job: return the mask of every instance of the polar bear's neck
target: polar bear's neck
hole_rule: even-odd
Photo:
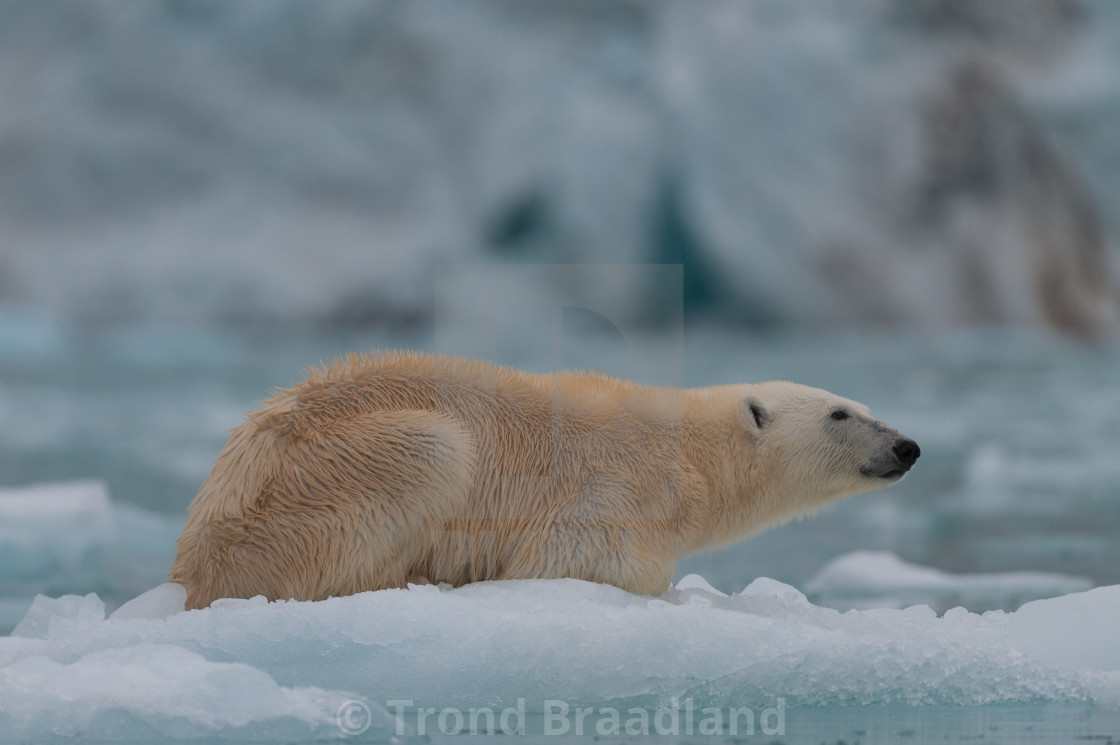
[[[682,539],[689,552],[717,548],[749,536],[789,517],[782,514],[781,501],[774,487],[773,469],[764,458],[751,458],[749,441],[740,419],[738,402],[742,394],[736,386],[689,390],[684,421],[684,451],[688,466],[699,476],[683,495],[686,518]]]

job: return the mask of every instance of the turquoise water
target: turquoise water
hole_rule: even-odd
[[[1111,745],[1120,740],[1120,712],[1083,706],[1045,704],[983,707],[905,706],[825,707],[787,709],[780,734],[773,733],[780,721],[774,718],[768,730],[757,720],[752,735],[744,728],[736,735],[705,736],[684,734],[684,723],[681,735],[653,733],[645,737],[624,736],[616,737],[597,735],[588,727],[586,738],[605,743],[642,741],[655,742],[691,742],[760,743],[790,745],[856,745],[882,745],[938,743],[1047,743],[1051,745]],[[555,742],[563,738],[543,735],[546,725],[542,717],[526,717],[526,742],[542,743]],[[437,730],[430,736],[431,742],[476,741],[472,735],[446,736]],[[500,734],[478,736],[477,741],[509,742],[509,737]]]
[[[525,717],[525,736],[493,733],[443,735],[436,728],[423,737],[411,736],[382,738],[344,737],[343,742],[390,742],[396,745],[463,743],[543,745],[566,742],[594,742],[609,745],[640,742],[657,743],[707,743],[785,745],[924,745],[936,743],[985,743],[996,745],[1113,745],[1120,740],[1120,716],[1115,712],[1080,706],[1050,705],[1035,706],[945,707],[833,707],[787,710],[783,734],[769,734],[757,723],[753,734],[747,734],[745,729],[736,735],[662,734],[609,736],[588,733],[581,738],[543,734],[546,724],[540,716]],[[261,740],[242,741],[223,738],[191,741],[235,745]],[[80,740],[89,745],[110,745],[120,740]],[[137,741],[150,743],[183,741],[162,739],[154,735]],[[44,738],[40,743],[74,742],[73,738]]]

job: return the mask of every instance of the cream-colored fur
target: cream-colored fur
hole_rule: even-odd
[[[459,584],[486,579],[573,577],[612,584],[636,593],[660,593],[668,587],[677,561],[689,552],[721,545],[814,509],[840,496],[881,487],[889,481],[860,473],[900,435],[870,418],[865,407],[814,388],[779,382],[685,390],[648,387],[594,374],[532,375],[484,363],[415,353],[388,353],[367,357],[352,356],[308,373],[302,382],[267,401],[234,430],[192,505],[169,578],[188,590],[188,607],[204,607],[217,598],[263,595],[271,599],[318,599],[427,581]],[[846,422],[831,421],[829,414],[840,407],[852,413]]]

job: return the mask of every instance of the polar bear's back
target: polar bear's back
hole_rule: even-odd
[[[409,353],[391,353],[376,357],[355,356],[309,371],[304,380],[267,401],[235,430],[192,506],[171,577],[187,586],[191,606],[204,606],[216,597],[263,593],[270,597],[312,599],[427,580],[460,583],[493,577],[546,576],[556,572],[573,537],[562,530],[604,530],[590,513],[610,515],[604,497],[620,500],[618,513],[663,519],[658,510],[623,504],[629,494],[662,492],[665,479],[651,464],[672,462],[672,446],[634,425],[631,406],[644,407],[641,389],[604,376],[527,374],[484,363]],[[602,491],[589,487],[589,468],[597,461],[611,474]],[[552,553],[540,547],[545,534],[554,536]]]

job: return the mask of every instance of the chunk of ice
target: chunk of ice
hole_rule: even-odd
[[[83,654],[72,662],[60,662],[41,656],[29,656],[0,669],[0,730],[6,739],[37,738],[48,736],[110,741],[150,741],[154,735],[171,738],[233,737],[245,740],[292,740],[318,736],[343,737],[335,716],[343,702],[355,697],[350,693],[307,687],[279,687],[269,675],[246,664],[211,661],[199,654],[171,645],[137,644],[129,647],[103,649]],[[396,720],[380,707],[369,707],[370,725],[383,734],[391,734]]]
[[[214,662],[234,662],[253,668],[280,686],[346,690],[384,708],[391,698],[412,699],[416,706],[511,706],[524,697],[531,711],[549,697],[584,705],[611,699],[620,704],[657,707],[675,697],[692,697],[697,705],[769,706],[781,694],[790,706],[832,704],[982,704],[1048,701],[1120,701],[1120,664],[1107,620],[1115,617],[1117,590],[1093,591],[1026,608],[1022,618],[997,611],[982,616],[959,609],[940,618],[927,607],[846,612],[811,605],[795,588],[764,578],[730,598],[703,590],[697,578],[652,600],[606,585],[568,579],[483,582],[454,589],[432,586],[371,592],[317,602],[265,602],[261,599],[221,601],[210,608],[159,616],[178,607],[178,591],[164,587],[143,602],[151,609],[129,620],[102,621],[90,598],[40,599],[21,628],[22,637],[0,638],[0,675],[19,661],[38,659],[67,665],[99,651],[148,645],[177,647]],[[1063,618],[1082,638],[1064,646],[1051,642]],[[179,674],[162,665],[159,673],[174,678]],[[128,664],[143,665],[139,655]]]
[[[1050,599],[1038,600],[1025,604],[1009,617],[1008,628],[1009,637],[1024,654],[1048,664],[1068,668],[1120,672],[1120,584]]]
[[[163,619],[185,610],[186,590],[181,585],[174,583],[164,583],[127,602],[110,615],[110,619],[118,621],[137,619]]]
[[[727,594],[721,592],[708,583],[704,578],[697,574],[689,574],[677,582],[675,586],[677,590],[699,590],[713,595],[719,597],[727,597]]]
[[[805,594],[790,585],[769,578],[761,577],[751,582],[740,594],[745,597],[758,596],[773,596],[792,603],[806,606],[810,604]]]
[[[105,619],[105,605],[94,592],[84,596],[66,595],[56,599],[37,594],[26,615],[13,631],[11,636],[40,639],[56,638],[72,634],[82,629],[94,626]]]

